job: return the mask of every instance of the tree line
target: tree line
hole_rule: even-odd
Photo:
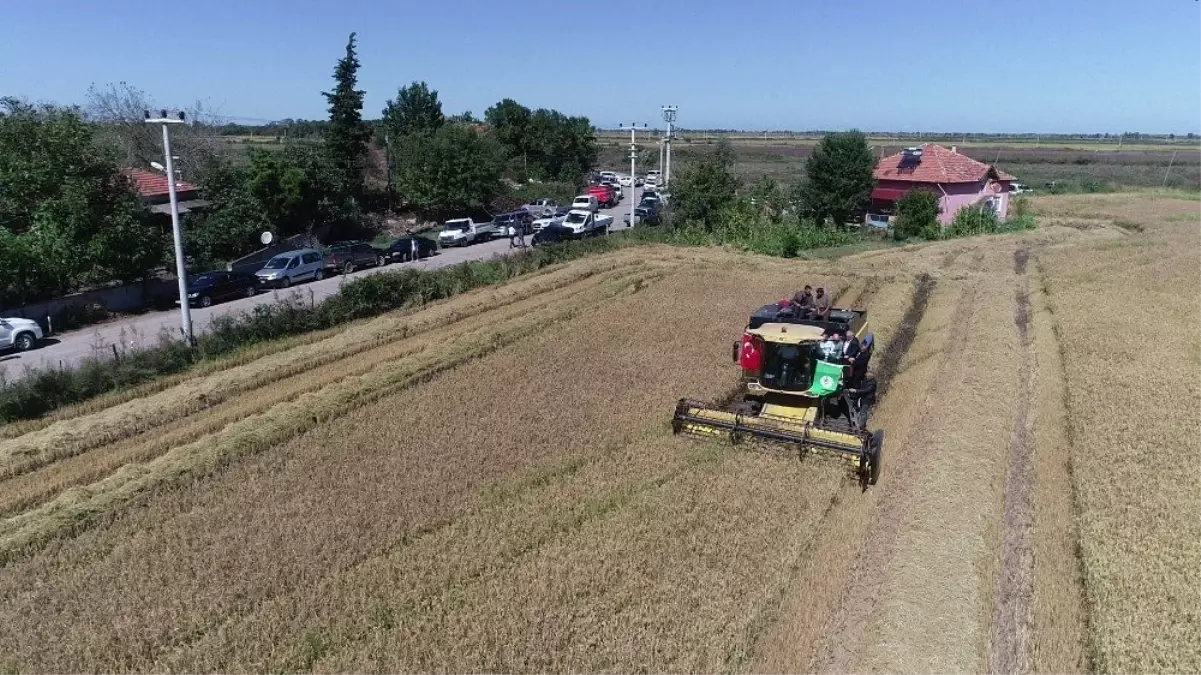
[[[569,193],[579,186],[598,158],[596,135],[590,120],[547,109],[531,110],[509,98],[496,103],[479,119],[469,111],[446,116],[436,90],[421,80],[399,88],[375,120],[364,120],[356,37],[352,32],[333,72],[333,87],[323,93],[329,116],[326,120],[283,120],[260,127],[221,123],[198,103],[191,115],[194,124],[172,126],[172,149],[181,178],[198,186],[209,206],[184,215],[185,250],[191,270],[210,269],[256,249],[260,232],[271,231],[280,236],[326,231],[332,241],[370,234],[365,216],[398,209],[428,220],[506,209],[536,188]],[[144,123],[142,111],[159,109],[145,92],[123,82],[89,89],[87,106],[36,105],[13,98],[0,98],[0,306],[12,306],[55,297],[93,284],[144,279],[168,267],[173,257],[169,218],[147,211],[122,169],[162,162],[161,129]],[[247,132],[281,135],[282,148],[234,148],[219,137]]]

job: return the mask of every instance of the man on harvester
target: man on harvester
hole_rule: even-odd
[[[733,357],[740,367],[739,395],[728,405],[715,406],[685,399],[679,400],[673,421],[673,432],[726,437],[732,440],[757,439],[797,450],[827,452],[850,458],[866,487],[876,482],[880,473],[883,431],[869,432],[866,425],[875,397],[875,380],[866,375],[874,340],[868,329],[865,310],[833,308],[823,289],[819,289],[814,304],[825,298],[824,310],[807,316],[798,314],[789,300],[764,306],[752,314],[740,341],[734,344]]]

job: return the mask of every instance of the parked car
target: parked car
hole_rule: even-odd
[[[26,351],[35,348],[40,340],[44,339],[44,334],[40,325],[34,320],[23,318],[0,318],[0,350]]]
[[[190,282],[188,288],[188,300],[190,305],[204,307],[209,307],[215,302],[243,297],[253,297],[259,290],[260,282],[257,276],[244,273],[227,271],[213,271],[201,274]],[[179,305],[179,300],[175,299],[175,304]]]
[[[623,187],[634,187],[634,180],[631,176],[621,175],[618,179],[618,184]]]
[[[602,185],[588,187],[588,194],[594,197],[601,208],[609,208],[617,205],[617,200],[616,193],[609,187]]]
[[[572,228],[559,224],[552,224],[542,229],[535,234],[532,239],[532,245],[536,247],[542,245],[567,241],[575,240],[580,238]]]
[[[600,181],[607,181],[616,182],[618,179],[618,175],[616,172],[608,171],[601,171],[598,175]]]
[[[447,220],[439,234],[439,245],[444,248],[452,246],[466,246],[479,241],[486,241],[496,236],[497,228],[493,222],[477,222],[470,218]]]
[[[437,244],[428,238],[417,236],[402,236],[393,242],[386,251],[388,262],[405,262],[417,260],[434,255],[437,251]]]
[[[559,206],[555,200],[548,198],[540,198],[529,204],[524,205],[522,208],[538,217],[546,216],[553,212]]]
[[[385,263],[384,254],[365,242],[357,241],[350,241],[346,242],[340,242],[326,249],[324,258],[328,273],[352,273],[358,268],[381,265]]]
[[[650,226],[656,226],[661,224],[661,215],[659,207],[655,200],[648,200],[647,202],[634,208],[634,222],[630,223],[630,215],[625,215],[624,222],[629,226],[637,225]]]
[[[255,274],[262,286],[287,288],[295,283],[308,280],[322,280],[325,276],[325,263],[321,253],[312,249],[300,249],[279,254],[272,258]]]
[[[571,210],[560,225],[569,228],[580,237],[603,235],[608,233],[608,229],[613,221],[613,216],[582,210]]]
[[[536,233],[548,226],[560,224],[571,209],[568,207],[559,207],[551,214],[535,220],[532,224],[532,230]]]
[[[575,197],[571,206],[572,210],[580,209],[595,212],[599,210],[599,201],[595,195],[589,194]]]
[[[603,181],[600,186],[609,188],[615,193],[618,203],[624,198],[624,192],[619,182],[613,181]]]
[[[496,227],[498,236],[511,236],[510,228],[519,228],[525,234],[530,234],[532,231],[532,224],[534,220],[534,215],[527,211],[523,210],[499,215],[494,218],[493,223]]]

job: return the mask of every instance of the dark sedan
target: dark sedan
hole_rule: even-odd
[[[189,303],[196,306],[209,307],[215,302],[236,298],[253,296],[259,291],[259,281],[254,275],[225,271],[214,271],[199,275],[189,283],[188,291]]]
[[[406,262],[429,257],[437,252],[437,244],[433,241],[424,237],[416,236],[402,236],[396,240],[387,248],[388,262]]]
[[[532,241],[532,245],[536,246],[579,239],[580,235],[576,234],[572,228],[557,224],[552,224],[545,227],[534,235]]]

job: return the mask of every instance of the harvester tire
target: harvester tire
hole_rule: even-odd
[[[884,437],[884,430],[878,430],[873,435],[869,443],[869,450],[870,460],[868,478],[868,485],[875,485],[879,478],[882,466],[882,461]]]

